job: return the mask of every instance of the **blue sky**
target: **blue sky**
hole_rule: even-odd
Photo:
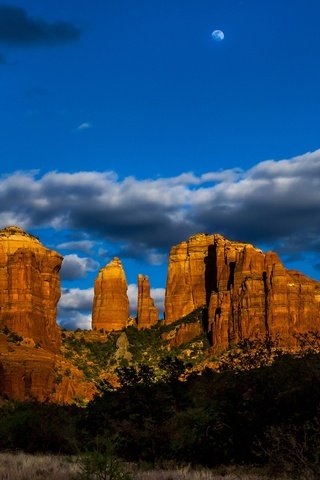
[[[167,255],[172,245],[199,231],[221,233],[233,239],[251,242],[265,249],[274,248],[289,268],[297,268],[320,280],[320,140],[319,129],[320,107],[320,36],[319,32],[320,4],[318,0],[103,0],[68,0],[61,2],[50,0],[14,0],[0,3],[0,227],[17,224],[38,235],[44,244],[65,254],[60,321],[65,326],[89,326],[93,281],[99,269],[115,255],[120,257],[125,267],[132,300],[136,295],[136,279],[138,272],[149,275],[157,302],[161,302],[166,277]],[[216,43],[210,35],[214,29],[224,30],[225,39]]]

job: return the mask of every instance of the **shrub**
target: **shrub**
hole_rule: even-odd
[[[112,445],[110,442],[102,437],[97,437],[93,448],[78,455],[76,462],[80,471],[75,477],[75,480],[131,480],[131,477],[121,460],[114,455]]]

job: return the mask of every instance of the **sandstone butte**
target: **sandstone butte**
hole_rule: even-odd
[[[57,303],[60,297],[60,281],[59,272],[63,258],[56,252],[45,248],[37,238],[25,232],[17,226],[0,229],[0,329],[4,333],[0,333],[0,394],[13,399],[24,400],[32,398],[41,401],[51,401],[59,403],[72,403],[79,397],[91,399],[95,392],[95,387],[84,379],[84,375],[68,361],[57,354],[61,341],[60,329],[56,323],[56,315]],[[5,333],[8,329],[24,339],[14,344]],[[68,370],[68,376],[63,374]]]
[[[60,278],[59,273],[62,262],[62,256],[55,252],[44,247],[37,238],[25,232],[18,227],[8,227],[0,230],[0,328],[7,326],[10,330],[25,338],[30,338],[37,344],[50,351],[57,352],[61,342],[60,330],[56,323],[57,304],[60,297]]]
[[[140,274],[138,276],[138,293],[137,316],[137,323],[138,329],[149,328],[156,324],[159,318],[159,313],[158,309],[155,305],[150,293],[150,285],[148,277]]]
[[[320,283],[298,272],[286,269],[276,254],[272,252],[264,253],[250,244],[230,241],[217,234],[210,235],[198,234],[190,237],[187,242],[183,242],[172,248],[170,253],[165,300],[165,321],[168,325],[201,306],[207,306],[208,311],[207,325],[203,326],[210,334],[214,351],[224,350],[232,343],[245,338],[279,338],[282,344],[290,346],[295,344],[294,334],[320,329]]]
[[[101,269],[95,281],[94,288],[94,296],[92,316],[92,329],[97,330],[102,329],[109,332],[116,330],[121,330],[127,327],[129,315],[129,302],[127,292],[127,283],[125,273],[120,260],[116,256],[111,262]]]

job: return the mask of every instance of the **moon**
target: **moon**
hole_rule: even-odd
[[[225,36],[223,31],[221,30],[214,30],[211,35],[213,39],[214,40],[218,42],[220,42],[224,40],[224,36]]]

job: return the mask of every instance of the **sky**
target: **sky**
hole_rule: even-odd
[[[198,232],[220,233],[233,240],[246,241],[264,249],[277,251],[285,265],[320,280],[320,64],[320,0],[67,0],[14,0],[0,3],[0,226],[17,225],[38,236],[44,245],[63,253],[62,296],[59,305],[59,323],[66,328],[90,328],[93,285],[99,270],[115,256],[121,258],[127,277],[132,313],[135,309],[138,273],[148,275],[156,302],[161,308],[165,287],[168,256],[171,246]],[[223,41],[215,41],[211,32],[218,29],[224,32]]]

